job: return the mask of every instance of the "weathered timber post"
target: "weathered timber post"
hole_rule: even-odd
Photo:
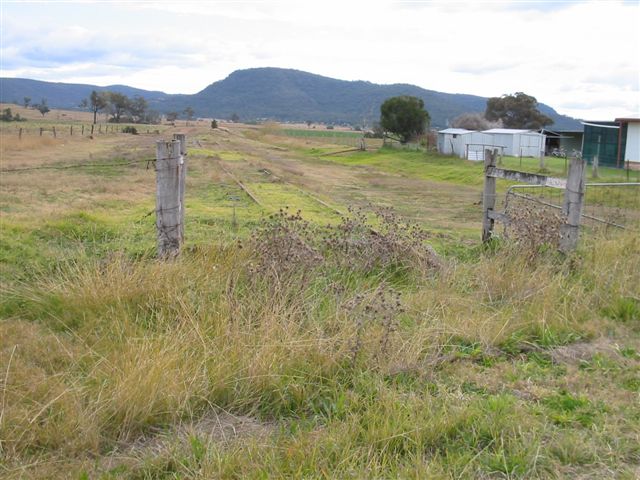
[[[185,196],[185,189],[187,169],[187,161],[186,134],[174,134],[172,138],[180,142],[180,157],[179,161],[180,167],[179,190],[180,206],[180,238],[182,243],[184,240],[184,230],[185,204],[184,200]]]
[[[579,158],[572,158],[570,163],[562,210],[566,217],[565,224],[561,227],[560,250],[566,254],[576,248],[578,240],[582,208],[584,199],[585,187],[585,162]]]
[[[55,126],[52,127],[53,131],[53,134],[54,138],[57,138]]]
[[[173,140],[169,142],[162,141],[156,142],[156,179],[157,185],[156,208],[156,222],[158,241],[158,254],[160,258],[169,258],[177,256],[180,252],[181,240],[180,234],[181,230],[180,220],[181,216],[180,189],[180,173],[181,169],[180,158],[181,141]]]
[[[592,178],[599,178],[599,155],[594,155],[592,161]]]
[[[73,136],[73,126],[70,126],[70,136]]]
[[[94,128],[95,124],[92,124],[91,127],[91,134],[93,137],[94,132]]]
[[[490,212],[494,211],[496,198],[496,178],[488,175],[489,168],[496,166],[497,149],[493,150],[485,149],[484,161],[485,169],[485,175],[483,197],[483,220],[482,241],[486,242],[491,239],[494,223],[494,219],[490,217]]]
[[[19,137],[20,141],[22,137],[22,133],[23,129],[21,128],[19,128]]]
[[[41,126],[40,128],[40,135],[41,137],[43,133],[43,129]]]
[[[85,126],[83,125],[82,124],[81,135],[84,136],[84,132]]]

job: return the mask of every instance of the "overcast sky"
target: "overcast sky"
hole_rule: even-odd
[[[640,0],[585,2],[518,2],[514,1],[464,2],[312,0],[284,1],[57,1],[37,2],[0,0],[0,47],[2,76],[101,85],[121,84],[170,93],[195,93],[238,69],[269,66],[297,69],[345,80],[365,80],[377,83],[409,83],[437,91],[493,96],[522,91],[555,108],[560,113],[591,120],[640,115]]]

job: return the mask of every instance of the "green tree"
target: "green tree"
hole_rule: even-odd
[[[130,100],[128,108],[129,112],[132,116],[132,120],[137,123],[145,122],[147,115],[148,103],[142,96],[136,95]]]
[[[173,111],[166,113],[166,118],[168,122],[173,122],[177,119],[179,115],[178,112]]]
[[[490,121],[496,121],[501,120],[505,128],[534,129],[538,129],[553,123],[552,119],[541,113],[538,109],[538,101],[533,97],[521,92],[514,93],[516,94],[503,95],[500,97],[493,97],[488,99],[485,113],[485,118]]]
[[[237,113],[234,112],[231,116],[230,120],[234,123],[238,123],[240,120],[240,119]]]
[[[218,128],[218,123],[216,119],[213,119],[211,122],[211,129],[215,129]]]
[[[34,105],[34,109],[35,108],[41,113],[43,117],[50,111],[50,109],[47,104],[47,101],[44,97],[39,104]]]
[[[108,92],[107,94],[108,102],[110,109],[112,117],[112,121],[119,124],[123,115],[124,114],[129,111],[131,102],[129,98],[125,95],[117,92]]]
[[[88,99],[83,99],[80,105],[82,108],[86,108],[90,109],[93,113],[93,124],[96,124],[97,120],[97,116],[98,112],[104,109],[108,106],[108,101],[107,94],[98,92],[93,90]]]
[[[185,108],[183,112],[186,116],[187,120],[187,124],[192,119],[194,115],[194,111],[192,107],[189,106]]]
[[[25,108],[29,108],[30,102],[31,102],[31,98],[25,96],[23,99],[23,104]]]
[[[408,96],[399,96],[387,99],[381,106],[380,124],[384,131],[398,135],[402,143],[406,143],[411,139],[423,133],[429,125],[430,117],[428,113],[424,108],[424,104],[423,100],[416,97]]]

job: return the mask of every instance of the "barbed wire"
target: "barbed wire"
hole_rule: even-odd
[[[140,163],[145,163],[155,162],[157,158],[145,158],[147,159],[131,160],[133,161],[114,163],[102,163],[98,164],[94,163],[85,163],[61,165],[43,165],[31,167],[0,169],[0,173],[16,173],[25,171],[44,170],[50,169],[53,170],[58,170],[78,168],[100,168],[118,166],[125,166]]]

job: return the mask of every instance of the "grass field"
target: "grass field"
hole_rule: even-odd
[[[0,174],[0,478],[171,478],[639,478],[640,467],[640,240],[634,231],[584,237],[577,252],[565,257],[550,249],[531,252],[508,242],[480,245],[482,166],[426,153],[387,149],[325,156],[334,146],[261,128],[230,124],[214,131],[199,125],[160,128],[157,134],[15,140],[14,132],[1,128],[1,169],[33,169]],[[179,259],[163,263],[155,258],[155,173],[145,160],[154,156],[154,143],[177,132],[187,133],[188,145],[185,246]],[[561,175],[565,162],[554,159],[546,163],[552,174]],[[602,169],[601,179],[618,179],[621,173]],[[537,171],[537,161],[524,159],[523,170]],[[505,159],[505,167],[520,168],[519,159]],[[259,200],[252,201],[237,179]]]

